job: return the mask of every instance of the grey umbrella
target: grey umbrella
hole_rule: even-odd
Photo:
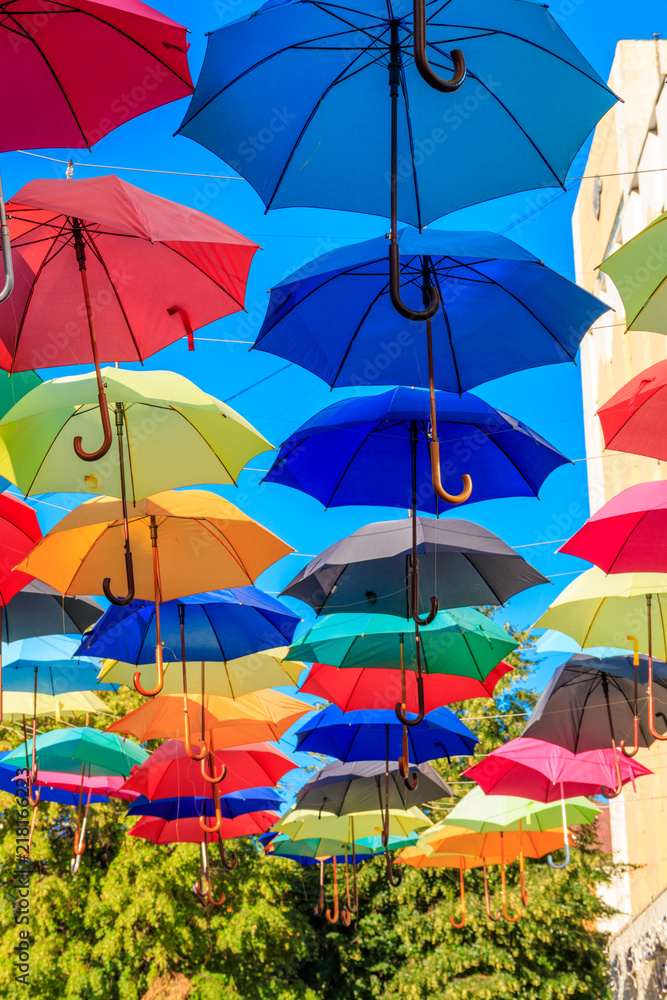
[[[103,613],[102,607],[90,597],[64,596],[46,584],[34,579],[2,608],[2,641],[8,642],[45,635],[66,634],[81,634],[95,622]]]
[[[378,808],[379,795],[384,779],[389,775],[388,792],[380,806],[385,809],[405,809],[445,797],[454,797],[454,793],[448,784],[444,782],[432,766],[426,763],[414,767],[419,773],[420,779],[416,790],[406,786],[399,770],[398,762],[361,761],[352,763],[331,763],[320,770],[298,793],[297,800],[299,808],[345,815],[350,813],[372,811]]]
[[[521,735],[565,747],[575,753],[611,747],[616,751],[617,744],[623,748],[634,739],[636,746],[649,747],[655,740],[649,726],[648,685],[648,656],[638,656],[635,687],[635,671],[632,655],[601,658],[576,653],[569,661],[557,669],[534,709]],[[667,726],[667,663],[653,659],[655,715]],[[611,797],[621,789],[619,768],[617,789],[605,792]]]
[[[411,565],[413,519],[405,519],[369,524],[330,546],[312,560],[283,590],[282,595],[298,598],[321,614],[340,612],[376,612],[411,618],[409,582]],[[549,581],[495,534],[468,520],[417,517],[415,521],[419,562],[419,579],[426,592],[436,595],[440,608],[501,604],[520,591]]]

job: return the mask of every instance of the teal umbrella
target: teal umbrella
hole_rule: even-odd
[[[59,729],[38,735],[34,743],[36,764],[43,770],[66,773],[75,773],[85,767],[85,773],[90,776],[119,775],[128,776],[135,765],[141,765],[149,756],[148,752],[136,744],[114,733],[109,733],[90,727],[73,727],[66,729]],[[32,756],[33,744],[32,738],[9,752],[3,760],[6,765],[13,764],[19,768],[23,765],[27,756]]]

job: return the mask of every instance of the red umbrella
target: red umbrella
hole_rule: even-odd
[[[263,834],[272,827],[279,818],[278,812],[270,811],[259,811],[238,816],[232,819],[223,817],[219,831],[206,833],[202,830],[197,817],[169,820],[159,817],[142,817],[136,825],[129,831],[129,835],[146,839],[156,844],[178,843],[183,842],[203,844],[207,841],[221,841],[238,837]]]
[[[112,434],[99,361],[140,361],[197,328],[243,308],[247,276],[257,245],[222,223],[198,211],[156,196],[110,175],[79,180],[38,180],[27,183],[9,204],[16,283],[12,300],[0,306],[0,367],[12,372],[42,367],[95,363],[105,442],[94,454],[86,454],[77,437],[74,447],[79,457],[93,462],[105,454],[111,445]]]
[[[463,776],[476,781],[485,794],[516,796],[546,803],[560,801],[564,798],[600,794],[601,788],[614,788],[618,782],[617,760],[622,784],[653,772],[636,761],[616,755],[610,747],[576,754],[564,747],[528,737],[519,737],[496,749],[479,763],[463,772]]]
[[[667,459],[667,443],[663,431],[667,407],[667,361],[661,361],[634,377],[598,410],[606,447],[619,451],[663,460]]]
[[[300,688],[301,692],[321,697],[334,703],[345,712],[365,709],[392,710],[402,698],[400,672],[388,669],[358,668],[341,669],[334,666],[315,663]],[[483,682],[474,678],[443,674],[423,675],[425,712],[456,702],[474,698],[490,698],[499,679],[513,669],[507,662],[501,661]],[[417,712],[418,700],[416,672],[406,670],[406,707],[408,712]]]
[[[39,0],[14,0],[2,4],[0,23],[0,89],[5,97],[0,125],[0,150],[65,147],[88,148],[118,126],[147,111],[188,95],[193,89],[187,61],[186,29],[138,0]],[[0,184],[0,229],[6,282],[0,296],[0,302],[11,293],[13,280],[4,202]]]
[[[629,487],[611,499],[584,524],[558,551],[585,559],[600,567],[606,573],[647,572],[667,572],[667,481],[655,481]]]
[[[214,797],[214,788],[218,788],[222,794],[253,787],[274,786],[286,772],[297,767],[284,753],[266,743],[257,743],[213,752],[215,764],[225,766],[227,770],[221,786],[213,786],[203,778],[199,762],[190,760],[182,742],[170,740],[160,746],[126,781],[121,790],[144,795],[150,800],[167,797],[184,796]]]

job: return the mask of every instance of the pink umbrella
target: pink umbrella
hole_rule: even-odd
[[[606,788],[613,788],[619,783],[634,782],[635,778],[654,773],[634,759],[619,756],[610,748],[587,751],[576,754],[561,746],[528,737],[519,737],[496,749],[479,763],[463,772],[463,776],[474,779],[486,794],[517,796],[547,803],[582,795],[605,794]]]
[[[188,95],[193,89],[187,61],[186,29],[138,0],[39,0],[16,0],[2,4],[0,16],[0,89],[6,97],[0,124],[0,151],[62,147],[88,148],[122,123],[152,109]],[[0,229],[6,282],[0,294],[0,302],[12,292],[13,278],[5,209],[0,184]]]
[[[104,795],[130,802],[137,797],[138,793],[123,789],[125,778],[121,775],[106,775],[104,776],[84,776],[83,783],[83,795]],[[37,785],[79,793],[82,788],[82,782],[79,775],[57,772],[39,771],[35,784]]]
[[[667,572],[667,481],[656,481],[632,486],[615,496],[590,518],[558,551],[590,561],[607,573],[650,572]]]

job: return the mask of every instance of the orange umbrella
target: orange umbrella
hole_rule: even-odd
[[[162,687],[163,671],[159,616],[160,602],[209,590],[238,587],[253,583],[260,573],[293,549],[275,535],[223,498],[202,490],[159,492],[133,505],[128,520],[129,539],[134,561],[134,593],[137,598],[155,601],[157,686],[151,691],[144,690],[135,676],[135,687],[144,695],[158,694]],[[122,578],[125,571],[123,501],[109,497],[94,497],[66,515],[35,547],[19,566],[22,570],[49,584],[62,594],[103,594],[113,578]]]

